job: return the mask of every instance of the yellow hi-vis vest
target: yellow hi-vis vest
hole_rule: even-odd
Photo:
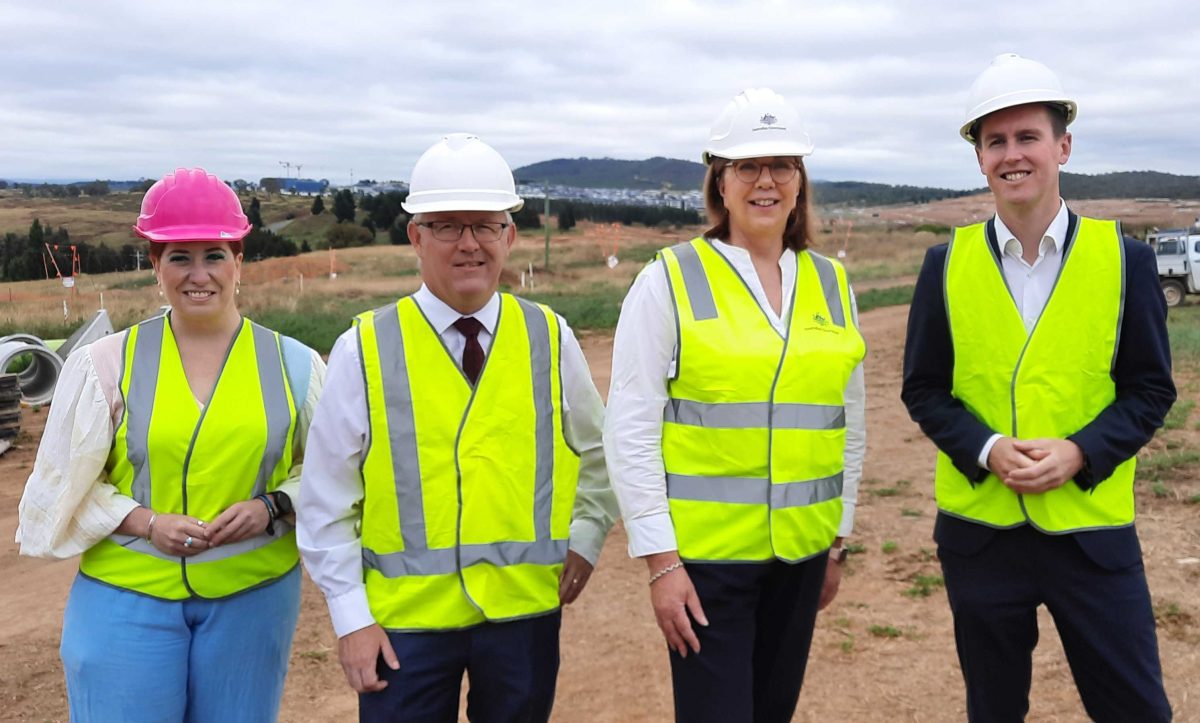
[[[954,354],[952,393],[984,424],[1004,435],[1022,438],[1066,438],[1093,420],[1117,396],[1112,375],[1124,302],[1125,266],[1123,245],[1117,223],[1080,217],[1074,240],[1069,246],[1053,291],[1032,330],[1027,332],[986,236],[985,222],[956,230],[948,250],[944,279],[945,298]],[[936,497],[939,508],[948,514],[993,527],[1006,528],[1028,523],[1045,532],[1061,533],[1129,525],[1134,521],[1134,457],[1120,464],[1110,477],[1086,492],[1071,482],[1045,493],[1019,496],[992,474],[975,485],[959,472],[946,455],[939,452],[936,470]]]
[[[296,415],[291,386],[284,368],[281,335],[244,319],[232,343],[207,407],[201,408],[190,390],[167,315],[161,315],[140,323],[126,332],[120,388],[125,408],[105,467],[109,478],[119,491],[158,513],[186,514],[209,522],[233,504],[276,489],[290,472]],[[280,519],[274,527],[274,535],[262,534],[185,558],[166,555],[142,538],[113,534],[82,554],[81,573],[113,585],[162,599],[221,598],[273,581],[293,569],[299,560],[293,527]]]
[[[679,332],[676,377],[668,381],[669,400],[664,413],[662,448],[670,510],[680,556],[687,561],[800,561],[829,549],[841,521],[845,434],[844,391],[851,373],[865,355],[865,344],[852,319],[848,287],[842,265],[807,250],[796,254],[797,273],[793,298],[784,301],[790,317],[786,336],[778,334],[745,284],[725,258],[706,239],[699,238],[660,252],[673,297]]]
[[[559,329],[556,315],[549,308],[501,293],[499,319],[477,386],[472,387],[412,297],[358,316],[356,325],[369,407],[370,438],[362,466],[364,493],[361,536],[366,594],[375,621],[392,631],[453,629],[550,613],[559,607],[558,580],[566,556],[580,460],[564,438]]]

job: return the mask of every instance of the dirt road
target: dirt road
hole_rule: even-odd
[[[965,719],[962,685],[954,652],[951,623],[931,538],[934,509],[931,487],[933,449],[907,417],[897,397],[906,306],[864,312],[861,323],[870,348],[867,363],[869,449],[853,541],[864,549],[851,557],[838,599],[820,617],[796,721],[957,721]],[[562,661],[555,721],[669,721],[671,708],[667,657],[650,612],[643,565],[626,557],[624,535],[619,527],[610,536],[599,567],[581,599],[564,613]],[[19,494],[32,462],[34,442],[29,439],[0,460],[0,721],[66,721],[64,687],[57,652],[62,610],[76,562],[50,563],[20,558],[12,542]],[[1196,507],[1154,497],[1139,486],[1139,527],[1155,604],[1165,609],[1159,634],[1167,687],[1179,721],[1200,721],[1200,604],[1197,600],[1200,566],[1179,561],[1200,555]],[[355,720],[356,700],[343,681],[324,602],[307,580],[280,720],[291,722]],[[1050,618],[1043,614],[1041,643],[1036,653],[1030,721],[1086,721]],[[607,391],[611,337],[588,336],[583,343],[602,392]],[[36,440],[46,415],[27,412],[25,430]]]

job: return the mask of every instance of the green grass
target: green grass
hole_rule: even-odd
[[[1163,429],[1168,430],[1180,429],[1185,427],[1192,411],[1195,406],[1195,401],[1190,399],[1178,399],[1167,415],[1164,422]]]
[[[900,492],[896,487],[884,487],[882,488],[877,488],[869,490],[869,492],[872,496],[881,497],[890,497],[898,495]]]
[[[881,625],[873,624],[868,627],[868,631],[872,636],[886,638],[897,638],[903,635],[902,631],[894,626],[890,625]]]
[[[902,517],[908,517],[917,518],[923,516],[923,511],[917,509],[907,508],[902,508],[900,513]]]
[[[928,597],[936,590],[944,587],[944,581],[942,575],[932,575],[916,574],[912,579],[913,585],[905,590],[903,594],[908,597],[914,598],[921,597]]]
[[[624,288],[605,284],[595,284],[590,287],[572,293],[560,292],[520,294],[525,298],[548,305],[564,318],[574,330],[586,329],[598,330],[615,328],[620,311],[620,304],[624,297]]]
[[[949,235],[951,232],[951,227],[946,225],[933,223],[924,223],[914,227],[914,232],[928,232],[937,235]]]
[[[848,554],[862,554],[866,552],[866,548],[865,544],[859,543],[851,543],[844,546]]]
[[[890,554],[896,552],[899,547],[897,542],[892,540],[884,541],[881,547],[881,551],[886,554]]]
[[[874,309],[888,306],[903,305],[911,303],[914,287],[913,285],[900,286],[876,289],[870,289],[857,294],[857,306],[860,313]]]
[[[1168,318],[1168,326],[1173,362],[1177,367],[1200,368],[1200,304],[1190,302],[1170,310]]]
[[[158,278],[152,274],[139,275],[129,279],[109,285],[109,289],[117,289],[130,290],[148,287],[156,284]]]
[[[1139,461],[1139,471],[1144,478],[1157,479],[1165,473],[1200,462],[1200,451],[1188,449],[1182,449],[1178,451],[1168,451],[1156,453],[1145,459]]]
[[[300,298],[294,310],[279,308],[247,314],[254,321],[273,330],[294,338],[323,354],[328,354],[339,335],[350,327],[353,316],[365,310],[375,308],[395,300],[395,296],[354,298],[318,299],[310,297]]]

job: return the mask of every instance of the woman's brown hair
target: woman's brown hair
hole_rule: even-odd
[[[802,158],[798,158],[800,187],[795,208],[790,216],[783,234],[783,246],[797,252],[813,246],[816,230],[816,221],[812,197],[809,191],[809,183]],[[703,195],[709,221],[713,226],[705,231],[705,237],[728,241],[730,236],[729,215],[720,192],[720,174],[732,163],[728,159],[713,157],[705,176],[703,184]]]

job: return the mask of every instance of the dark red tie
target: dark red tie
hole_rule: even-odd
[[[455,321],[453,325],[465,338],[465,343],[462,360],[462,369],[473,386],[477,383],[484,361],[484,352],[477,336],[484,326],[476,319],[472,317],[462,317]]]

